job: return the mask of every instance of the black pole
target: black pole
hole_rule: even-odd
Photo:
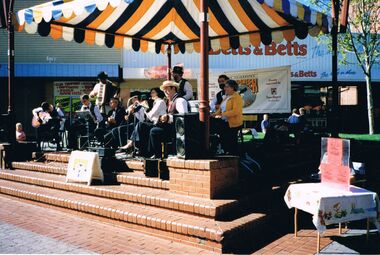
[[[330,121],[331,121],[331,137],[338,137],[339,129],[339,114],[338,103],[339,99],[338,92],[339,85],[338,80],[338,53],[337,49],[338,43],[338,31],[339,9],[339,0],[333,0],[333,26],[331,31],[332,39],[332,105]]]
[[[15,53],[14,46],[14,30],[13,17],[14,1],[10,0],[9,3],[7,22],[8,40],[8,115],[12,115],[13,108],[13,104],[12,97],[13,90],[12,90],[14,82],[14,55],[15,57],[14,51]],[[5,3],[6,1],[7,0],[3,0],[4,7],[6,7]]]
[[[171,72],[172,60],[171,49],[171,45],[168,45],[167,50],[167,80],[171,80]]]

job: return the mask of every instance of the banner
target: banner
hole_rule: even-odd
[[[54,82],[54,96],[80,96],[84,94],[89,94],[92,90],[94,86],[94,83],[89,81],[61,81],[57,82]]]
[[[271,68],[229,72],[224,73],[231,79],[236,80],[239,85],[239,92],[244,101],[243,113],[246,114],[271,113],[287,113],[291,111],[291,97],[290,70],[290,66],[284,66],[286,67]]]

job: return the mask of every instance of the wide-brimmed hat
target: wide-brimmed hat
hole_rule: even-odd
[[[97,77],[100,79],[107,79],[108,78],[108,74],[105,72],[103,71],[99,73]]]
[[[165,88],[170,87],[174,87],[178,88],[179,86],[179,84],[173,81],[169,80],[165,81],[164,81],[160,87],[160,90],[164,91]]]
[[[174,66],[172,72],[175,73],[182,75],[183,73],[183,67],[179,66]]]

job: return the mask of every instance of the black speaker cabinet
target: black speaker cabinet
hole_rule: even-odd
[[[159,160],[157,159],[150,159],[146,158],[144,161],[144,173],[146,177],[157,177],[159,176],[158,172],[159,164]]]
[[[176,153],[178,157],[187,159],[191,159],[202,158],[202,152],[201,143],[203,135],[201,131],[199,117],[199,113],[187,113],[179,115],[181,114],[174,115],[175,133],[176,141],[175,143]]]

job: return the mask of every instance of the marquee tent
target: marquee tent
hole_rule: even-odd
[[[130,49],[143,52],[164,52],[169,44],[174,46],[174,53],[188,53],[200,51],[200,30],[199,23],[200,11],[199,0],[58,0],[21,10],[17,13],[18,31],[24,30],[29,33],[38,33],[42,36],[50,36],[54,39],[64,39],[64,40],[110,47]],[[209,4],[209,47],[214,50],[253,46],[259,46],[261,42],[266,45],[272,42],[291,41],[296,37],[303,40],[308,34],[315,36],[321,33],[328,33],[332,25],[331,17],[293,0],[211,0]]]

